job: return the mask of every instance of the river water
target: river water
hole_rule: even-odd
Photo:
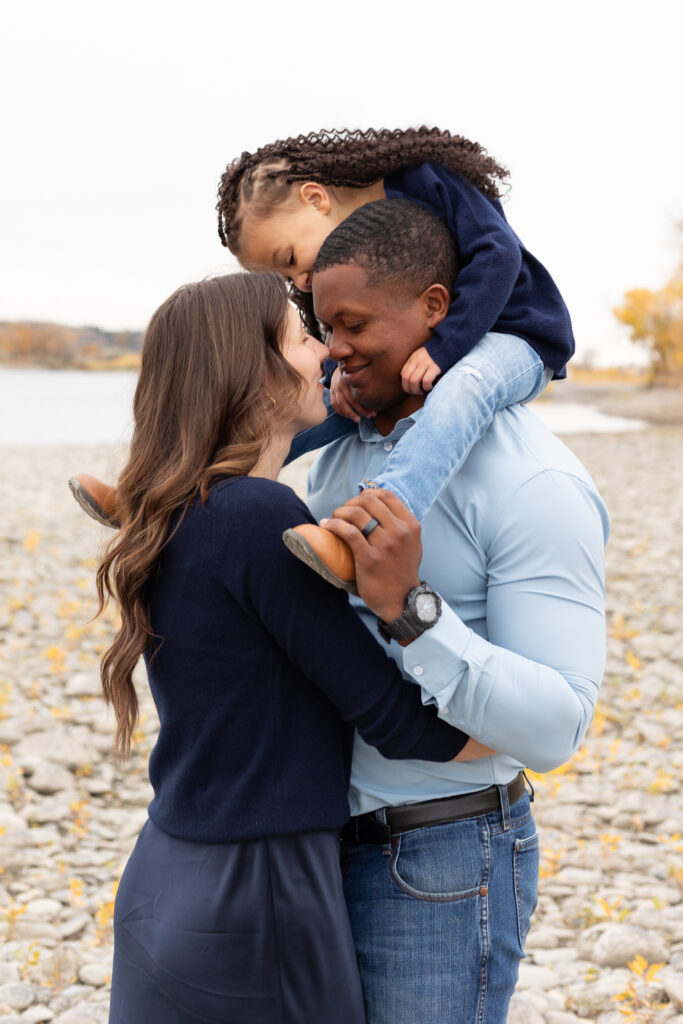
[[[115,444],[129,439],[132,425],[132,402],[137,376],[135,372],[113,372],[0,368],[0,446],[57,446]]]
[[[130,438],[132,426],[132,402],[137,376],[134,372],[59,371],[36,369],[17,369],[0,367],[0,446],[53,446],[117,444]],[[618,432],[642,429],[645,425],[640,421],[605,415],[588,405],[548,401],[541,399],[532,404],[533,411],[557,434]]]

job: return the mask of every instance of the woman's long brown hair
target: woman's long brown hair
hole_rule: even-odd
[[[255,465],[269,439],[276,400],[278,421],[286,420],[295,410],[302,380],[281,354],[288,305],[285,281],[276,273],[251,273],[217,277],[179,288],[154,314],[145,333],[140,374],[134,398],[134,429],[129,459],[119,479],[117,512],[122,527],[107,548],[96,575],[100,614],[110,597],[115,597],[121,610],[121,626],[101,662],[101,677],[105,700],[114,707],[116,718],[115,749],[122,758],[128,755],[138,716],[138,701],[132,677],[140,656],[155,639],[145,592],[159,555],[169,540],[171,518],[199,493],[204,501],[215,477],[246,475]]]
[[[226,167],[219,184],[217,209],[219,236],[223,245],[240,258],[240,237],[246,210],[258,219],[267,216],[289,197],[292,183],[311,180],[330,187],[363,187],[373,184],[392,172],[427,162],[443,164],[490,198],[499,197],[501,184],[509,173],[478,143],[435,127],[422,126],[408,129],[325,130],[282,140],[266,145],[251,153],[246,151]],[[299,309],[306,330],[318,339],[322,337],[313,309],[312,295],[289,283],[290,297]]]

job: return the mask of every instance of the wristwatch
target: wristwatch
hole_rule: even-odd
[[[388,643],[392,638],[401,641],[414,640],[426,630],[435,625],[441,615],[442,603],[440,596],[424,581],[420,581],[419,585],[413,588],[407,595],[403,614],[392,622],[388,623],[378,618],[377,626],[380,636]]]

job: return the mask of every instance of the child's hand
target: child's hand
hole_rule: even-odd
[[[422,346],[413,352],[404,365],[401,372],[403,390],[407,393],[417,395],[431,391],[435,380],[442,372],[439,366],[431,357],[425,347]]]
[[[338,414],[351,419],[358,423],[361,417],[371,418],[376,415],[374,411],[367,410],[354,399],[349,385],[344,380],[340,371],[337,367],[332,374],[330,389],[330,400],[333,408]]]

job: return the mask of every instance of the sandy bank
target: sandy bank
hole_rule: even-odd
[[[569,402],[594,406],[606,415],[646,420],[655,425],[683,425],[683,387],[677,388],[651,387],[619,382],[610,383],[602,382],[591,383],[579,382],[570,378],[565,381],[556,382],[548,389],[547,398],[554,402]]]

